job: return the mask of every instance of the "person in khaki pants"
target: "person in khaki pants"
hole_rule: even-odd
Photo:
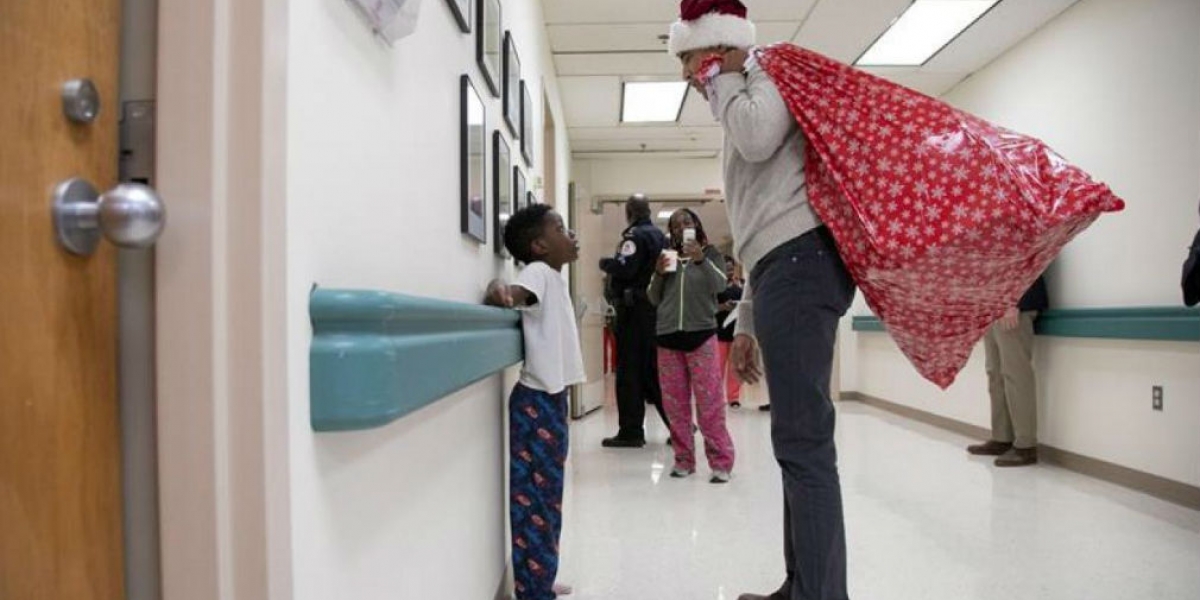
[[[1034,321],[1039,311],[1047,309],[1048,297],[1043,277],[1039,277],[1016,306],[1011,309],[989,329],[984,338],[987,374],[992,413],[992,432],[990,441],[968,447],[969,454],[996,456],[995,466],[1010,467],[1030,465],[1037,463],[1037,386],[1033,363]]]

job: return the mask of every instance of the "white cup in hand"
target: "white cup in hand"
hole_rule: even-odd
[[[664,271],[670,273],[678,271],[679,255],[678,251],[671,249],[666,249],[661,253],[668,260]]]

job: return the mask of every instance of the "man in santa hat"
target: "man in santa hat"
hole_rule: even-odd
[[[829,392],[837,323],[852,302],[856,288],[840,257],[832,237],[808,202],[804,173],[806,139],[776,86],[746,52],[755,43],[755,27],[747,18],[747,9],[739,0],[683,0],[680,19],[670,26],[669,51],[683,62],[683,77],[707,98],[724,131],[723,165],[728,215],[733,234],[736,257],[749,275],[737,322],[737,333],[731,352],[734,367],[742,379],[753,384],[763,373],[759,366],[760,349],[770,396],[773,450],[782,471],[784,495],[784,543],[786,578],[779,590],[769,595],[743,594],[738,600],[838,600],[847,598],[843,509],[834,438],[835,412]]]

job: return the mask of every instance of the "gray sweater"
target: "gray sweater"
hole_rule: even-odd
[[[713,82],[716,110],[724,129],[724,178],[727,198],[726,207],[735,244],[734,252],[749,278],[759,260],[776,247],[821,225],[821,221],[809,205],[804,180],[804,152],[807,141],[775,85],[751,58],[746,64],[745,73],[728,73],[717,76]],[[752,286],[748,278],[743,299],[740,304],[736,332],[753,335]]]
[[[717,326],[715,315],[717,308],[716,295],[727,288],[727,277],[723,269],[724,259],[720,252],[710,245],[704,249],[705,259],[698,264],[680,261],[677,272],[660,275],[656,272],[653,276],[647,291],[650,302],[657,307],[657,318],[656,335],[665,335],[677,332],[687,332],[715,330]]]

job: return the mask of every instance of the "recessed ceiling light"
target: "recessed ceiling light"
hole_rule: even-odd
[[[915,0],[909,7],[889,28],[856,62],[856,66],[921,66],[997,4],[1001,0]]]
[[[624,82],[623,87],[623,96],[621,121],[627,123],[662,122],[673,122],[679,119],[687,89],[687,82],[683,81],[673,82]]]

